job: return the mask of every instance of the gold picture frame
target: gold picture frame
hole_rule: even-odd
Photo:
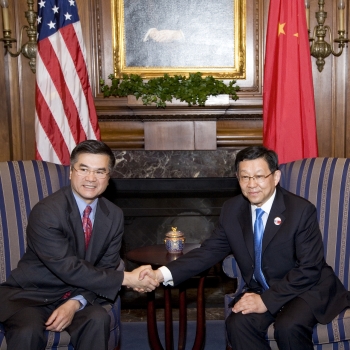
[[[138,74],[145,78],[149,78],[163,75],[164,73],[186,75],[197,72],[223,79],[246,79],[246,0],[221,0],[213,2],[205,0],[112,0],[114,72],[117,77],[123,74]]]

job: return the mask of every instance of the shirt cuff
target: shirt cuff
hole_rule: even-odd
[[[171,273],[169,269],[165,266],[163,266],[158,269],[160,270],[162,274],[164,279],[163,284],[163,285],[168,286],[166,285],[174,286],[173,278]]]
[[[70,299],[79,301],[80,305],[81,305],[79,309],[77,311],[83,310],[87,303],[87,300],[81,295],[77,295],[77,296],[70,298]]]

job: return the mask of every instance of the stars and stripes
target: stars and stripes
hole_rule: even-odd
[[[72,0],[39,0],[38,5],[38,42],[36,94],[36,119],[35,123],[36,137],[36,158],[57,163],[68,165],[71,150],[80,142],[87,139],[100,139],[100,133],[85,60],[85,50],[76,2]]]

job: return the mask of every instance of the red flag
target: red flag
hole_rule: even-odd
[[[36,73],[36,114],[35,118],[36,144],[36,158],[68,166],[72,149],[79,143],[87,139],[100,139],[100,133],[85,60],[85,50],[80,22],[75,0],[38,0],[38,49]]]
[[[280,164],[308,157],[317,157],[318,153],[317,142],[315,110],[310,51],[305,13],[304,0],[270,0],[266,46],[264,77],[263,116],[264,125],[263,130],[263,142],[266,147],[274,150],[278,153]]]

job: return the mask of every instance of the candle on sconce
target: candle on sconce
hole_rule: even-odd
[[[309,31],[310,27],[310,0],[305,0],[305,8],[306,14],[307,28]]]
[[[3,30],[10,30],[9,18],[8,5],[8,0],[0,0],[0,5],[2,8],[3,26]]]
[[[344,23],[344,18],[345,0],[338,0],[338,8],[339,20],[339,24],[338,31],[343,31],[345,30]]]

